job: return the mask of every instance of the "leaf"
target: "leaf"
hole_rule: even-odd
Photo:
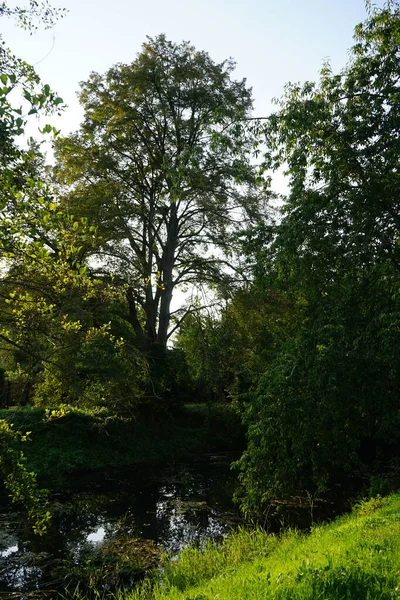
[[[52,132],[53,131],[53,127],[49,124],[47,124],[41,129],[43,130],[40,130],[42,134],[47,134]]]

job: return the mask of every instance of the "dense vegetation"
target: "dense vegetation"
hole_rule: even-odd
[[[23,407],[13,410],[0,410],[0,419],[11,420],[14,428],[23,431],[29,431],[29,440],[19,440],[19,448],[23,449],[27,469],[34,472],[43,486],[55,487],[62,484],[65,477],[90,471],[121,469],[134,466],[149,467],[167,462],[190,462],[195,457],[201,457],[213,452],[240,452],[244,445],[244,429],[234,407],[226,406],[198,404],[191,403],[161,420],[155,420],[144,415],[139,419],[122,418],[104,411],[95,410],[69,409],[68,414],[46,414],[46,410],[39,408]]]
[[[366,598],[372,600],[397,598],[400,580],[399,512],[400,502],[399,496],[392,496],[386,501],[375,499],[361,504],[353,513],[328,525],[314,527],[309,536],[289,530],[279,538],[267,534],[259,529],[250,532],[243,530],[229,538],[219,548],[210,543],[203,551],[191,549],[183,550],[179,562],[166,563],[161,582],[148,581],[134,593],[123,597],[133,600],[210,600],[217,597],[221,600],[250,600],[256,598],[267,598],[273,600],[308,600],[320,598],[335,600]]]
[[[36,474],[42,475],[37,449],[46,452],[48,472],[91,468],[188,457],[203,448],[233,447],[247,431],[247,447],[235,465],[240,485],[236,498],[244,514],[259,520],[274,500],[353,492],[357,486],[381,492],[397,486],[400,451],[399,391],[400,387],[400,169],[400,4],[393,0],[380,10],[368,5],[368,19],[357,27],[348,65],[336,74],[324,63],[319,82],[288,85],[275,113],[263,120],[252,114],[251,90],[233,78],[234,62],[217,63],[188,43],[175,44],[162,36],[149,38],[131,65],[117,64],[105,74],[92,73],[80,93],[85,118],[78,132],[63,136],[49,124],[42,128],[43,135],[53,134],[56,164],[50,168],[38,140],[23,141],[27,119],[62,111],[63,101],[25,64],[2,46],[0,57],[0,241],[1,263],[0,290],[0,466],[10,498],[25,505],[38,531],[43,533],[48,515],[36,488]],[[371,597],[390,598],[399,566],[385,567],[377,553],[393,547],[393,561],[397,561],[395,499],[370,519],[352,518],[316,532],[306,541],[292,534],[279,544],[259,533],[227,542],[223,549],[183,555],[179,564],[166,568],[167,588],[159,588],[157,598],[210,597],[208,561],[225,561],[223,568],[238,567],[234,586],[229,575],[212,590],[212,597],[253,597],[261,576],[269,583],[272,598],[305,597],[312,592],[342,598],[341,589],[367,590]],[[23,27],[35,28],[37,19],[48,26],[61,14],[33,1],[27,11],[0,6],[0,17],[15,17]],[[368,565],[360,572],[344,558],[346,547],[368,549]],[[290,186],[285,199],[274,193],[274,172],[284,168]],[[232,557],[242,542],[255,560],[246,566]],[[317,541],[332,558],[304,558]],[[368,534],[376,519],[382,519],[382,539],[373,543]],[[304,559],[281,568],[278,564],[290,550]],[[179,573],[195,559],[198,580]],[[109,444],[93,431],[119,431]],[[328,548],[338,536],[346,540],[337,554]],[[185,293],[179,308],[173,309],[173,293]],[[32,437],[33,452],[27,452],[29,469],[22,451]],[[244,589],[240,581],[246,574],[253,583]],[[62,423],[57,441],[52,424]]]

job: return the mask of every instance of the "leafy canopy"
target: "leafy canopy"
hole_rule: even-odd
[[[111,271],[128,284],[129,319],[135,329],[140,345],[147,347],[155,342],[164,346],[186,314],[186,308],[171,317],[171,299],[175,289],[215,281],[223,276],[222,269],[228,250],[228,234],[234,229],[261,217],[261,200],[256,188],[256,173],[250,162],[252,138],[245,124],[252,106],[251,94],[244,81],[232,80],[234,64],[230,59],[217,65],[206,52],[200,52],[188,43],[174,44],[161,35],[147,40],[133,64],[117,64],[104,75],[93,73],[88,81],[82,84],[81,101],[86,115],[79,132],[57,142],[58,178],[65,185],[64,202],[76,214],[86,215],[98,227],[104,239],[96,254],[104,270]]]

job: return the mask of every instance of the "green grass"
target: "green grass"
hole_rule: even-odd
[[[20,445],[27,459],[27,467],[40,477],[61,480],[64,474],[111,468],[117,468],[138,465],[146,463],[159,463],[177,461],[189,461],[206,453],[227,450],[244,449],[244,437],[239,418],[230,406],[217,406],[210,409],[206,406],[193,404],[186,406],[178,412],[158,418],[143,418],[122,419],[108,414],[104,411],[90,412],[71,408],[65,416],[47,420],[43,410],[36,408],[21,408],[0,410],[0,419],[5,419],[23,432],[31,431],[30,440]]]
[[[136,591],[126,594],[119,592],[119,600],[341,600],[392,600],[400,598],[400,495],[394,495],[383,501],[379,499],[361,503],[354,512],[326,525],[315,527],[309,535],[290,530],[278,538],[259,531],[240,531],[229,538],[219,547],[209,543],[203,551],[188,549],[182,552],[178,561],[167,562],[164,568],[162,578],[146,581]]]

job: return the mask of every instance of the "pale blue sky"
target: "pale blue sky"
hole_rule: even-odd
[[[246,0],[205,0],[201,2],[193,0],[143,0],[139,2],[130,0],[58,0],[57,4],[70,10],[68,15],[51,30],[39,32],[32,36],[15,28],[12,23],[2,20],[1,29],[5,40],[15,53],[32,64],[39,62],[36,67],[44,82],[48,83],[62,96],[69,106],[63,117],[55,123],[65,134],[78,126],[81,116],[76,96],[79,81],[85,80],[91,71],[103,72],[117,62],[130,62],[134,59],[147,35],[154,36],[163,32],[173,41],[189,40],[200,50],[207,50],[216,62],[232,56],[237,62],[236,78],[246,77],[249,85],[253,87],[256,114],[266,116],[271,110],[271,99],[282,94],[284,84],[289,81],[315,80],[324,58],[330,58],[335,70],[344,65],[347,59],[347,50],[351,45],[354,25],[366,17],[364,0]]]

